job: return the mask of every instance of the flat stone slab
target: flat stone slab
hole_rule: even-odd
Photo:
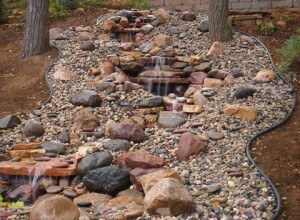
[[[55,161],[37,162],[35,164],[31,164],[29,163],[33,161],[30,159],[23,159],[23,160],[19,162],[15,162],[7,161],[0,162],[0,174],[9,175],[17,175],[34,176],[38,174],[42,176],[56,176],[60,177],[73,176],[77,175],[77,164],[71,164],[66,168],[54,168],[50,165]]]
[[[189,84],[191,83],[189,78],[157,78],[139,77],[130,77],[130,80],[135,83],[144,83],[142,84],[150,83],[161,83],[178,84]]]

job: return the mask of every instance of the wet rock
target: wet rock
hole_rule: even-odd
[[[143,141],[145,136],[144,132],[138,125],[134,124],[117,124],[109,129],[109,137],[112,139],[123,139],[137,143],[139,143]]]
[[[91,206],[97,207],[98,206],[105,205],[108,201],[112,199],[113,198],[109,195],[96,193],[88,193],[84,194],[75,198],[73,201],[73,202],[79,206],[78,204],[81,203],[83,206],[85,202],[85,205],[87,205],[86,203],[90,204],[91,203],[90,207]]]
[[[163,98],[164,97],[158,96],[155,96],[145,99],[138,103],[138,107],[141,108],[147,108],[160,107],[164,105]]]
[[[191,133],[188,132],[183,134],[180,137],[178,146],[178,150],[176,153],[176,155],[179,161],[185,161],[189,160],[190,156],[197,155],[205,151],[205,145],[199,138],[199,137]]]
[[[100,97],[96,92],[87,90],[84,90],[80,91],[73,96],[71,101],[73,102],[71,103],[77,106],[93,107],[98,107],[100,106],[102,101]]]
[[[158,214],[162,216],[176,216],[180,214],[185,213],[192,212],[195,208],[194,202],[192,198],[187,191],[182,183],[176,179],[170,178],[164,178],[155,184],[146,195],[144,200],[144,204],[146,211],[150,214]]]
[[[172,38],[170,36],[164,35],[158,35],[154,37],[154,42],[155,46],[160,47],[164,47],[172,45]]]
[[[164,166],[165,162],[164,159],[161,158],[150,154],[145,152],[140,152],[136,151],[138,152],[128,152],[124,153],[118,157],[114,160],[114,164],[122,167],[126,167],[134,169],[135,168],[142,168],[146,169],[153,168],[158,168]]]
[[[104,149],[115,152],[121,151],[125,151],[129,150],[132,146],[130,142],[126,140],[118,139],[114,139],[116,140],[107,140],[103,142],[103,145]]]
[[[86,51],[93,51],[95,48],[95,46],[93,42],[91,41],[85,41],[81,43],[80,48],[81,50]]]
[[[38,137],[42,136],[45,132],[44,128],[43,127],[41,122],[38,122],[34,120],[31,120],[27,122],[24,127],[23,131],[26,137]]]
[[[8,197],[10,200],[17,201],[24,201],[22,202],[28,203],[32,201],[33,191],[33,187],[30,185],[22,185],[11,191],[13,192],[8,193]]]
[[[59,186],[51,186],[47,188],[46,192],[50,194],[55,194],[59,193],[63,191],[63,187]]]
[[[131,182],[130,181],[130,171],[127,169],[120,168],[116,166],[109,166],[101,168],[100,168],[90,171],[85,177],[84,175],[83,181],[84,185],[91,191],[108,194],[113,195],[115,195],[119,192],[126,189],[130,186]]]
[[[204,19],[206,20],[202,20],[199,25],[198,28],[199,31],[204,32],[208,32],[209,30],[209,23],[208,19]]]
[[[70,137],[68,132],[61,132],[58,137],[59,141],[62,143],[70,143]]]
[[[64,145],[61,142],[57,141],[46,141],[41,144],[41,147],[46,150],[47,153],[64,154],[66,153],[66,149]]]
[[[13,128],[17,126],[17,125],[21,123],[21,121],[17,116],[13,115],[8,115],[0,119],[0,129],[4,129]]]
[[[185,123],[186,123],[187,119],[185,114],[180,112],[171,112],[163,111],[165,112],[160,112],[158,121],[158,125],[162,128],[175,128]]]
[[[179,17],[181,20],[188,21],[194,21],[196,18],[196,14],[191,12],[184,12],[182,13],[181,13]]]
[[[242,86],[238,87],[234,93],[234,95],[237,99],[241,99],[246,98],[249,96],[253,96],[253,95],[256,91],[256,90],[250,87],[246,86]]]
[[[43,219],[52,220],[78,220],[80,215],[80,213],[76,205],[73,203],[68,199],[62,196],[57,196],[50,198],[43,201],[34,206],[30,214],[30,220],[39,220]]]
[[[50,40],[64,40],[68,38],[64,35],[64,30],[60,28],[53,28],[49,29],[49,36]]]
[[[90,171],[98,168],[107,166],[111,164],[113,159],[111,154],[108,152],[95,152],[83,158],[78,164],[78,173],[82,176],[84,176]]]
[[[135,76],[139,74],[139,73],[143,71],[144,67],[140,64],[136,62],[131,62],[127,63],[121,63],[120,68],[123,71],[130,76]]]
[[[265,82],[269,82],[275,79],[276,77],[276,75],[274,71],[272,70],[263,70],[259,72],[258,72],[256,76],[254,78],[255,81],[265,83]]]
[[[74,126],[87,132],[91,132],[95,130],[100,124],[100,122],[96,115],[91,111],[91,109],[86,108],[81,110],[76,114],[74,121]]]
[[[252,121],[256,119],[257,118],[257,114],[256,110],[252,108],[247,106],[231,105],[229,106],[227,106],[223,111],[225,115],[234,117],[238,118],[245,119],[248,121]]]
[[[222,55],[222,53],[225,48],[225,47],[221,42],[217,41],[215,42],[214,42],[210,49],[206,55],[206,56],[211,57],[216,57],[220,55],[221,53]]]
[[[49,177],[41,177],[38,181],[38,183],[37,183],[40,189],[44,191],[46,191],[50,186],[54,186],[57,185],[57,180],[53,178]]]
[[[164,169],[156,171],[143,175],[140,177],[140,181],[142,185],[143,189],[143,190],[145,193],[145,194],[158,182],[162,179],[165,178],[173,178],[178,180],[181,181],[181,178],[178,173],[171,169]]]

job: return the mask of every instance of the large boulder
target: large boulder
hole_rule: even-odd
[[[90,170],[92,170],[110,165],[112,162],[112,155],[108,152],[95,152],[85,157],[78,163],[78,167],[77,169],[79,174],[82,176],[86,175]]]
[[[130,142],[126,140],[118,139],[114,139],[116,140],[107,140],[103,142],[103,148],[107,150],[109,150],[115,152],[120,151],[124,151],[129,150],[132,146]]]
[[[93,107],[98,107],[100,106],[102,101],[100,97],[95,91],[83,90],[81,91],[80,91],[74,95],[73,96],[71,101],[73,102],[71,103],[77,106]]]
[[[171,169],[160,169],[162,170],[155,171],[144,175],[140,177],[141,183],[145,194],[158,182],[162,179],[165,178],[173,178],[178,180],[181,181],[181,178],[178,173]]]
[[[30,216],[30,220],[67,220],[65,219],[72,220],[79,220],[80,213],[76,205],[71,201],[65,197],[61,196],[56,196],[45,200],[35,205],[31,211]]]
[[[257,114],[256,110],[252,108],[247,106],[231,105],[223,109],[223,111],[225,115],[234,117],[242,119],[246,119],[247,121],[251,121],[256,120],[257,116]]]
[[[161,158],[150,154],[145,152],[140,152],[136,151],[138,152],[128,152],[124,153],[118,157],[114,160],[114,164],[122,167],[126,167],[134,169],[135,168],[142,168],[146,169],[153,168],[158,168],[164,166],[165,162],[164,159]]]
[[[189,156],[197,155],[205,151],[205,144],[201,141],[199,137],[189,132],[186,132],[180,136],[178,147],[178,152],[177,150],[176,155],[179,161],[186,161],[191,157]]]
[[[116,124],[116,125],[110,128],[108,132],[111,139],[124,139],[130,141],[132,141],[138,143],[143,141],[145,136],[144,131],[136,124]]]
[[[26,137],[38,137],[42,136],[45,132],[44,128],[43,127],[42,123],[34,120],[29,120],[25,125],[23,131]]]
[[[144,208],[149,214],[165,216],[176,216],[183,213],[188,213],[193,211],[195,207],[194,201],[187,191],[184,186],[179,180],[172,178],[164,178],[156,183],[145,196],[144,203]]]
[[[46,141],[41,144],[41,147],[46,150],[47,153],[64,154],[65,154],[66,150],[66,148],[61,142],[57,141]]]
[[[126,189],[131,185],[130,178],[130,170],[128,169],[120,168],[116,166],[112,165],[113,166],[109,166],[95,169],[96,170],[89,171],[87,175],[83,177],[83,182],[87,189],[91,191],[102,193],[106,194],[115,195],[119,192]]]
[[[100,122],[96,115],[91,111],[91,109],[86,108],[81,110],[76,114],[74,121],[74,126],[79,129],[82,129],[83,131],[90,132],[95,130],[100,124]]]
[[[165,112],[160,112],[159,117],[158,123],[161,128],[176,128],[181,125],[185,123],[186,123],[187,119],[186,115],[184,113],[180,112],[175,112],[163,111]]]
[[[158,96],[155,96],[145,99],[138,103],[138,107],[141,108],[147,108],[160,107],[164,105],[163,98],[164,97]]]
[[[0,129],[4,129],[13,128],[17,126],[17,125],[21,123],[21,121],[17,116],[13,115],[8,115],[0,119]]]

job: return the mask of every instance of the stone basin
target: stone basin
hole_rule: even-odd
[[[38,175],[36,174],[43,176],[53,176],[60,177],[73,176],[77,175],[77,164],[70,164],[69,167],[65,168],[55,168],[51,167],[51,163],[55,162],[52,160],[45,162],[36,162],[36,164],[28,164],[34,160],[28,159],[23,159],[23,160],[19,162],[15,162],[7,161],[0,162],[0,174],[9,175],[16,175],[33,176]]]

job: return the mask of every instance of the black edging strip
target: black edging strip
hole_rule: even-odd
[[[62,53],[61,49],[54,45],[51,45],[51,47],[56,49],[59,53],[57,57],[53,62],[44,72],[46,82],[49,89],[49,93],[50,93],[46,101],[42,104],[34,108],[32,111],[38,110],[42,108],[44,106],[50,102],[53,96],[53,88],[50,81],[49,74],[52,69],[57,62],[61,57],[62,55]]]
[[[275,220],[279,218],[282,212],[282,202],[281,197],[278,191],[273,183],[269,178],[261,169],[258,165],[253,158],[251,153],[252,147],[253,142],[260,136],[271,131],[285,123],[291,116],[295,109],[297,100],[297,97],[293,87],[291,83],[282,76],[278,74],[278,77],[282,79],[286,85],[287,84],[289,86],[294,97],[293,106],[292,104],[292,109],[286,117],[279,123],[271,127],[259,132],[251,138],[248,140],[245,151],[246,155],[252,164],[265,179],[271,187],[271,188],[275,195],[277,203],[275,212],[271,219]],[[34,109],[36,110],[40,108],[50,102],[52,98],[53,94],[53,88],[50,81],[49,77],[49,73],[58,60],[61,58],[62,54],[61,49],[53,45],[51,46],[53,47],[59,51],[59,55],[58,56],[54,61],[52,65],[45,71],[45,79],[49,88],[50,93],[48,99],[41,105]],[[269,57],[273,70],[276,70],[276,67],[269,51],[265,45],[257,38],[245,32],[241,31],[235,31],[237,32],[252,38],[253,39],[263,47],[267,53]],[[208,16],[204,14],[200,13],[207,18],[208,18]]]

